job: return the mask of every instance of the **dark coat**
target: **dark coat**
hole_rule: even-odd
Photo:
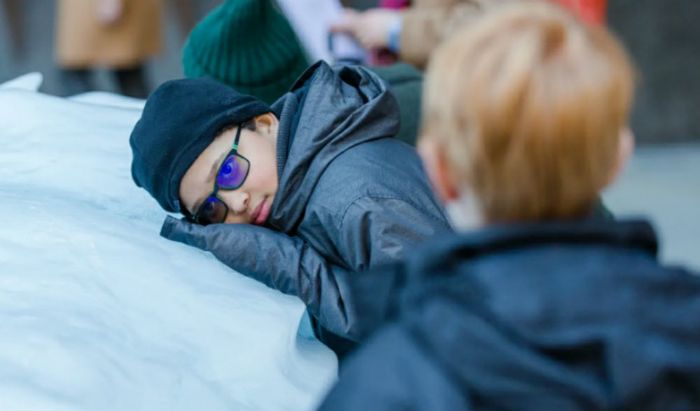
[[[400,121],[400,129],[394,137],[415,147],[421,121],[421,109],[423,78],[423,74],[418,70],[410,65],[402,63],[398,63],[387,66],[377,66],[369,68],[386,82],[387,82],[399,105]]]
[[[383,283],[357,288],[354,292],[375,302],[357,305],[374,328],[384,326],[345,362],[337,385],[328,395],[320,410],[576,410],[700,410],[700,277],[680,268],[666,268],[657,261],[657,240],[651,227],[644,222],[602,223],[589,221],[494,228],[445,240],[384,272]]]
[[[164,222],[162,236],[207,250],[230,267],[285,293],[298,296],[307,306],[312,317],[325,328],[346,338],[357,321],[353,304],[346,292],[355,273],[401,259],[410,248],[439,233],[450,229],[441,206],[434,197],[415,150],[392,137],[398,128],[398,113],[395,100],[378,76],[361,67],[332,68],[321,62],[308,70],[293,89],[272,106],[280,120],[277,146],[279,175],[279,187],[273,203],[268,228],[250,225],[217,224],[204,227],[171,218]]]

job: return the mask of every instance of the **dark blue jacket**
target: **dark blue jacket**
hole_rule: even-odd
[[[307,306],[312,317],[326,329],[338,335],[351,339],[358,320],[354,315],[354,302],[346,295],[355,273],[401,259],[410,248],[439,233],[450,229],[441,205],[435,199],[415,149],[391,137],[398,129],[398,110],[395,99],[376,75],[361,67],[332,67],[320,62],[308,70],[293,88],[272,106],[280,120],[277,146],[279,185],[267,226],[220,224],[203,227],[172,218],[166,219],[161,234],[165,237],[207,250],[230,267],[285,293],[298,296]]]
[[[657,240],[651,227],[643,222],[604,223],[588,221],[493,228],[444,240],[375,277],[385,280],[361,287],[358,281],[352,294],[364,295],[369,302],[357,304],[370,327],[361,332],[367,334],[380,327],[360,350],[348,358],[341,372],[340,380],[321,406],[321,410],[446,410],[700,410],[700,278],[683,269],[663,267],[657,260]]]

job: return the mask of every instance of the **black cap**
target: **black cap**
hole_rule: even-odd
[[[153,92],[147,101],[140,120],[136,124],[130,136],[130,144],[133,155],[131,170],[133,179],[137,185],[148,191],[167,212],[181,212],[179,197],[179,186],[183,176],[195,160],[224,128],[231,125],[240,124],[258,116],[272,111],[269,106],[253,97],[239,93],[227,86],[210,79],[183,79],[166,82]]]

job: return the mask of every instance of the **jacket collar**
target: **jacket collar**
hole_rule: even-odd
[[[287,233],[295,232],[300,223],[316,185],[330,163],[338,156],[352,147],[372,140],[393,136],[398,130],[398,106],[393,96],[379,77],[364,68],[345,66],[332,68],[324,62],[319,62],[308,69],[287,94],[275,103],[273,108],[280,120],[277,144],[277,153],[279,184],[269,223],[274,228]]]
[[[600,218],[590,218],[585,220],[556,221],[539,223],[496,225],[472,232],[459,234],[443,240],[438,240],[425,248],[422,252],[408,257],[407,264],[408,269],[419,276],[429,275],[436,272],[454,272],[454,267],[464,261],[539,245],[556,244],[595,244],[637,249],[641,250],[653,256],[658,255],[658,242],[653,227],[645,220],[611,221]]]

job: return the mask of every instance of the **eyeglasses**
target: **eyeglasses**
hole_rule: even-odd
[[[225,202],[217,196],[218,190],[235,190],[241,187],[245,181],[248,175],[250,167],[250,161],[238,153],[238,145],[243,124],[240,124],[237,130],[232,148],[226,156],[218,170],[216,176],[213,190],[199,207],[191,219],[196,223],[203,225],[215,224],[224,222],[228,213],[229,209]]]

